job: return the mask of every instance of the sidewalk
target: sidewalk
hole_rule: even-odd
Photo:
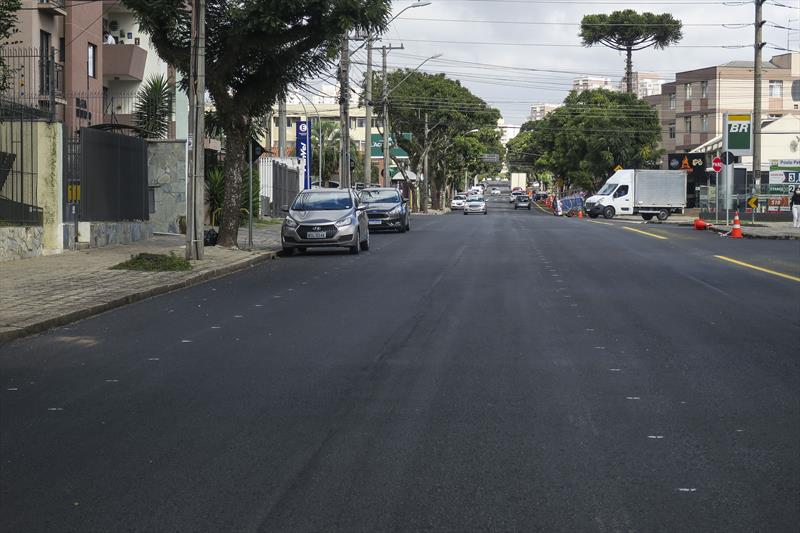
[[[67,252],[62,254],[0,263],[0,342],[28,335],[94,315],[113,308],[224,275],[274,257],[280,248],[280,224],[254,226],[254,251],[206,247],[204,260],[193,262],[193,270],[186,272],[144,272],[108,269],[135,254],[144,252],[162,254],[173,252],[180,257],[184,254],[184,236],[158,235],[151,239],[126,245]],[[239,242],[243,248],[247,242],[247,228],[240,229]]]
[[[800,239],[800,228],[792,228],[792,222],[757,222],[752,227],[749,220],[742,220],[741,228],[744,236],[748,238],[779,239],[786,239],[795,240]],[[624,222],[645,224],[649,225],[666,224],[692,226],[694,222],[695,217],[683,215],[672,215],[667,220],[662,222],[655,219],[649,221],[645,221],[639,216],[622,216],[614,217]],[[726,233],[731,230],[731,226],[726,225],[724,221],[718,225],[713,225],[712,230],[721,233]],[[706,222],[714,222],[712,221],[706,220]]]

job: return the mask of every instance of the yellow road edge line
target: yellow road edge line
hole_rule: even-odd
[[[663,236],[648,232],[640,230],[626,226],[622,226],[622,229],[635,232],[655,238],[663,240],[668,240],[668,238]]]
[[[730,258],[725,256],[718,255],[714,255],[714,257],[719,259],[733,263],[742,266],[790,280],[797,282],[800,282],[800,277],[798,277],[768,269]]]
[[[616,224],[606,222],[591,220],[587,221],[595,224],[599,224],[613,226]]]
[[[537,202],[533,202],[536,206],[538,208],[544,212],[544,213],[549,214],[550,214],[547,210],[540,206]]]

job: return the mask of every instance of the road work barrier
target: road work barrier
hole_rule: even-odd
[[[554,214],[559,215],[565,214],[568,216],[572,216],[583,210],[584,206],[583,199],[581,196],[572,196],[556,200],[554,208]]]

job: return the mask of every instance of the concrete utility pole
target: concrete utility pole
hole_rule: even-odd
[[[205,206],[204,189],[204,127],[205,63],[205,0],[193,0],[192,5],[191,52],[189,96],[190,100],[189,133],[191,141],[191,154],[189,176],[187,185],[186,242],[185,256],[187,260],[198,260],[204,258],[204,212]]]
[[[383,140],[382,144],[383,156],[383,160],[384,186],[388,186],[392,183],[389,170],[390,162],[389,130],[388,93],[388,80],[387,57],[390,48],[387,48],[385,45],[381,47],[382,55],[382,67],[383,81],[382,92],[383,114]]]
[[[351,188],[349,152],[349,53],[349,42],[347,32],[341,37],[340,54],[340,96],[339,100],[340,106],[340,182],[342,188]]]
[[[763,17],[763,5],[766,0],[755,0],[755,32],[754,55],[754,105],[752,117],[753,144],[752,149],[753,173],[753,194],[756,190],[756,187],[760,184],[761,172],[761,121],[762,99],[762,51],[764,44],[762,34],[764,22]]]
[[[285,99],[281,99],[279,103],[279,122],[278,131],[279,157],[283,158],[287,157],[286,144],[287,112]]]
[[[429,171],[428,152],[429,154],[428,139],[429,130],[428,123],[428,113],[425,111],[424,118],[424,142],[425,146],[424,157],[424,164],[423,169],[424,179],[422,180],[422,204],[421,208],[423,213],[428,213],[429,187]]]
[[[372,121],[372,105],[371,101],[372,97],[372,36],[368,34],[366,40],[366,45],[367,61],[365,75],[365,94],[364,98],[365,104],[365,141],[364,164],[364,183],[368,186],[371,182],[371,159],[372,143],[371,139]]]

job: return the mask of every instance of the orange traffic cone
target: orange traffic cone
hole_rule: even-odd
[[[578,217],[579,219],[583,219],[584,217],[583,213],[583,209],[579,209],[578,213]]]
[[[699,218],[698,218],[694,220],[694,228],[697,230],[705,230],[711,227],[712,225],[707,223],[701,219]]]
[[[743,238],[738,211],[736,211],[735,216],[733,222],[733,227],[730,233],[730,238],[740,239]]]

